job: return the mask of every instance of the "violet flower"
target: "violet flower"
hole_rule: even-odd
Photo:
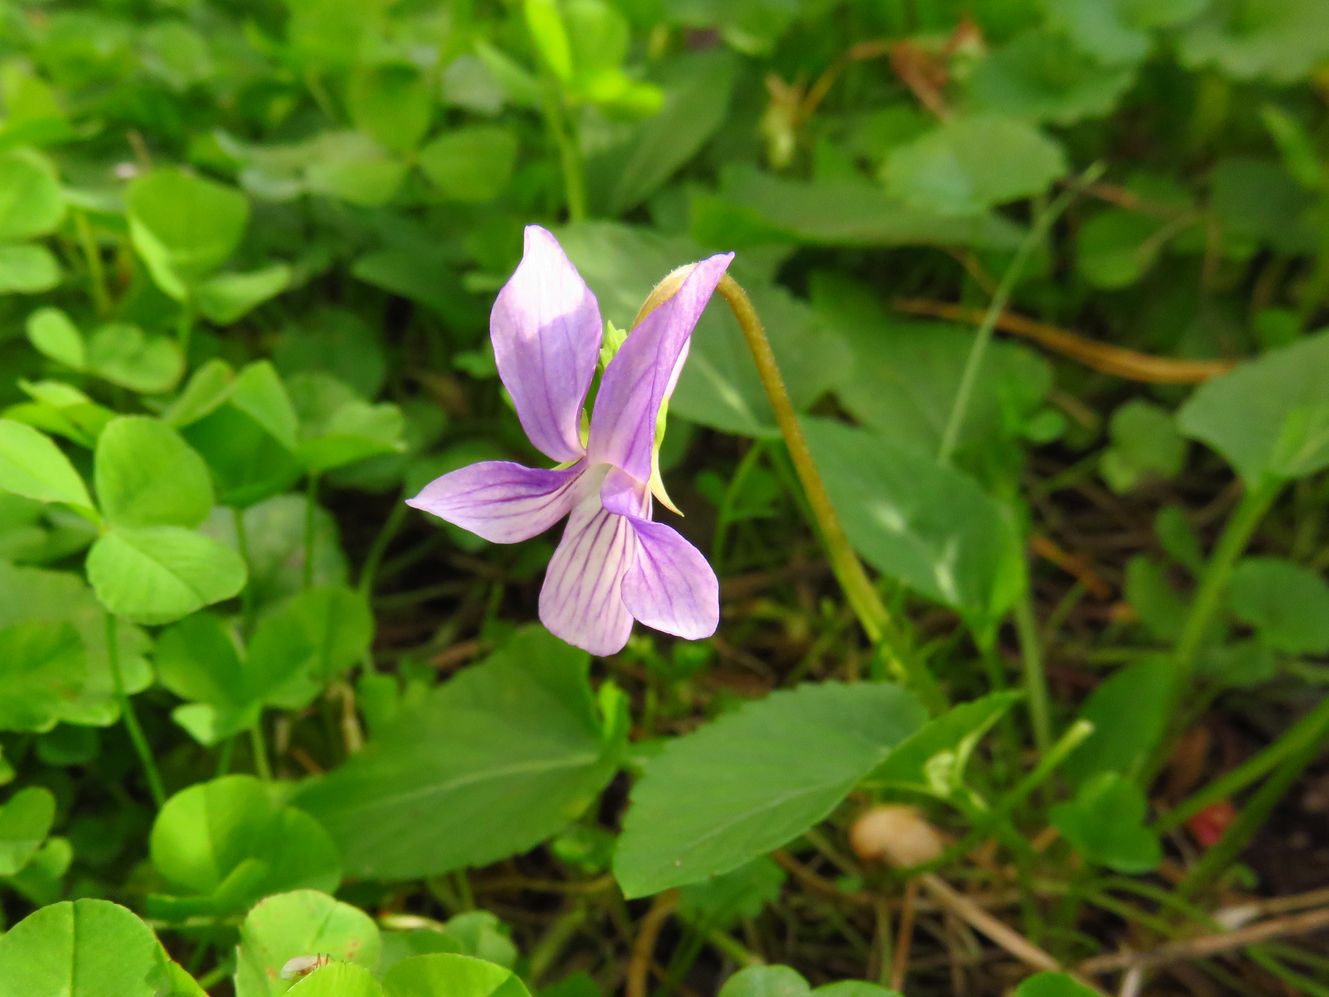
[[[718,625],[718,582],[705,558],[671,527],[652,521],[652,480],[658,415],[675,387],[694,327],[734,254],[715,255],[694,265],[676,294],[658,306],[632,330],[603,374],[584,443],[580,430],[585,404],[599,356],[604,328],[596,299],[551,233],[537,226],[526,227],[523,261],[497,296],[491,315],[491,334],[499,373],[531,443],[561,467],[537,470],[506,461],[480,462],[437,478],[407,503],[499,544],[532,538],[568,515],[568,524],[550,563],[539,598],[540,619],[551,633],[598,656],[615,653],[625,645],[634,621],[690,640],[708,637]]]

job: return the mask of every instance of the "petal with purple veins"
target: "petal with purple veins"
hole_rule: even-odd
[[[491,334],[499,375],[512,398],[520,421],[533,445],[553,460],[561,462],[578,459],[583,453],[579,432],[580,417],[598,360],[603,328],[597,301],[552,234],[535,225],[526,227],[523,259],[497,297],[491,313]]]
[[[713,570],[700,552],[672,528],[649,520],[630,519],[637,546],[635,562],[623,578],[622,595],[624,604],[633,617],[645,625],[683,638],[695,640],[711,636],[718,626],[719,614],[718,582]]]
[[[590,495],[574,509],[562,539],[550,563],[539,598],[539,613],[541,621],[552,634],[595,655],[616,654],[626,643],[632,627],[632,617],[623,602],[621,590],[624,576],[636,557],[636,538],[629,520],[603,509],[598,495]]]
[[[511,462],[491,461],[469,465],[435,479],[406,504],[436,516],[496,543],[513,543],[530,538],[546,530],[568,514],[581,494],[577,486],[585,466],[581,462],[565,470],[530,469]]]
[[[676,381],[683,353],[695,326],[734,254],[730,253],[711,257],[696,264],[675,295],[657,307],[633,329],[604,374],[592,417],[588,449],[591,460],[620,467],[639,480],[649,482],[657,414]]]

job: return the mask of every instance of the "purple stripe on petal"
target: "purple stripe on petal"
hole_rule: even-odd
[[[718,626],[719,614],[718,582],[713,571],[701,553],[673,529],[663,524],[635,518],[630,520],[637,542],[637,557],[623,579],[622,596],[624,604],[635,619],[652,628],[687,639],[699,639],[711,636]]]
[[[573,511],[563,537],[551,560],[539,598],[540,619],[549,631],[570,644],[597,655],[610,655],[622,649],[631,631],[632,619],[621,598],[622,577],[635,558],[636,538],[628,520],[602,509],[598,494],[584,498]]]
[[[649,481],[657,415],[677,379],[682,355],[695,326],[734,254],[730,253],[711,257],[696,264],[676,294],[650,313],[631,333],[605,372],[593,411],[588,449],[590,460],[618,466],[639,480]]]
[[[446,474],[432,482],[407,504],[468,530],[491,542],[512,543],[527,539],[544,531],[568,514],[582,492],[577,486],[585,466],[581,462],[565,470],[530,469],[514,463],[494,461],[474,464]]]
[[[534,225],[526,227],[523,259],[497,297],[491,313],[491,336],[500,377],[512,398],[520,421],[532,443],[550,458],[560,462],[578,459],[583,453],[579,432],[580,417],[598,360],[603,327],[596,299],[551,233]]]

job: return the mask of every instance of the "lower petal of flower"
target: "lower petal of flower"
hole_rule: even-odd
[[[579,495],[577,485],[585,466],[583,461],[563,470],[532,469],[510,462],[491,461],[469,465],[435,479],[406,504],[436,516],[496,543],[512,543],[531,538],[547,529],[568,514]]]
[[[718,582],[713,570],[700,552],[672,528],[660,523],[634,518],[629,520],[636,539],[636,560],[624,577],[622,585],[622,601],[634,618],[652,628],[687,639],[699,639],[711,636],[718,626],[719,614]]]
[[[614,654],[626,644],[632,625],[632,617],[622,599],[623,577],[635,559],[637,541],[630,521],[603,508],[598,494],[591,494],[574,509],[562,539],[550,563],[540,595],[539,604],[540,619],[549,631],[567,642],[596,655]]]

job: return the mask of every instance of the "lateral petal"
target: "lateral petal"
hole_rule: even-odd
[[[592,416],[588,449],[591,461],[608,463],[621,468],[642,482],[650,480],[657,414],[676,381],[691,333],[734,255],[730,253],[713,256],[696,264],[675,295],[657,307],[634,328],[604,373]]]
[[[436,516],[496,543],[512,543],[527,539],[544,531],[568,514],[578,497],[577,484],[585,467],[581,462],[564,470],[531,469],[512,462],[492,461],[469,465],[435,479],[406,504]]]
[[[633,620],[621,597],[622,580],[636,554],[636,538],[629,521],[602,508],[598,494],[583,499],[573,511],[561,541],[552,558],[539,597],[539,616],[548,631],[569,643],[601,657],[618,652],[627,642]]]
[[[652,628],[687,639],[695,640],[711,636],[717,628],[719,619],[718,581],[708,562],[696,548],[669,526],[652,521],[633,518],[630,522],[636,538],[636,559],[622,581],[622,601],[634,618]]]
[[[491,314],[491,335],[499,374],[513,401],[521,423],[533,445],[556,462],[572,461],[584,455],[579,433],[580,417],[598,360],[603,328],[597,301],[551,232],[533,225],[526,227],[523,260],[497,296]]]

